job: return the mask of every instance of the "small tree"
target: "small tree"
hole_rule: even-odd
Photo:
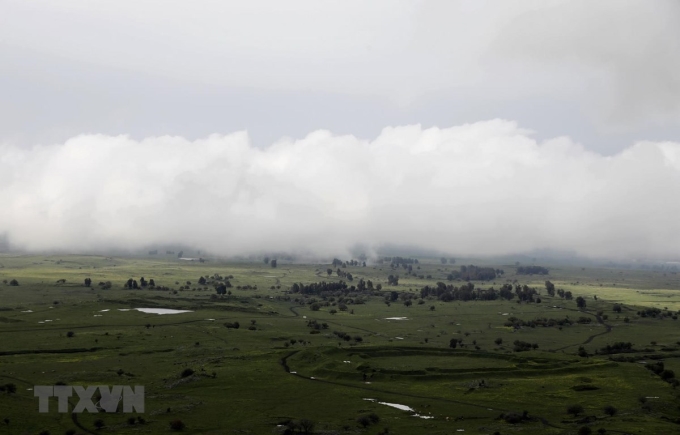
[[[572,414],[576,417],[579,414],[583,412],[584,412],[584,410],[583,406],[579,405],[572,405],[567,408],[567,412],[570,414]]]
[[[68,331],[67,333],[67,337],[70,338],[74,337],[75,333],[72,331]]]
[[[609,415],[610,416],[615,416],[618,411],[614,406],[610,405],[606,406],[605,406],[604,410],[605,414]]]
[[[270,263],[270,264],[272,268],[276,268],[277,266],[277,261],[276,259],[272,259]]]
[[[90,279],[89,277],[84,279],[84,286],[86,287],[90,287],[92,282],[91,277]]]
[[[9,283],[10,286],[19,286],[19,282],[15,279],[12,279]]]
[[[306,434],[312,433],[314,429],[315,425],[315,423],[310,420],[306,419],[303,419],[299,421],[299,426],[302,432]]]
[[[580,296],[576,298],[577,307],[580,308],[585,308],[586,306],[586,300],[582,297]]]

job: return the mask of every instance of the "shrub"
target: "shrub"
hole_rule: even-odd
[[[575,416],[577,416],[581,413],[585,411],[584,410],[583,406],[579,405],[572,405],[567,408],[567,413],[572,414]]]
[[[184,430],[186,426],[181,420],[177,419],[170,422],[170,426],[171,430],[176,431],[180,431]]]
[[[191,368],[187,368],[183,370],[181,374],[181,377],[184,378],[188,377],[194,374],[194,370],[191,369]]]

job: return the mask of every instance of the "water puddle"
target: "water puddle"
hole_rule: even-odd
[[[387,317],[389,318],[385,318],[385,320],[410,320],[406,317]]]
[[[192,312],[191,310],[179,310],[175,309],[157,308],[135,308],[135,310],[149,314],[156,314],[160,315],[171,314],[178,314]]]
[[[364,398],[363,400],[372,402],[376,402],[379,404],[395,408],[400,410],[405,411],[412,413],[412,417],[424,419],[433,419],[433,416],[427,416],[419,414],[412,408],[408,406],[400,404],[395,403],[383,402],[379,402],[375,399],[369,398]]]

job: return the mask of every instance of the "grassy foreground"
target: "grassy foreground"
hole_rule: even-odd
[[[434,298],[419,298],[421,287],[443,281],[454,266],[422,259],[419,272],[431,278],[401,277],[397,286],[388,285],[389,264],[347,267],[355,285],[361,278],[383,286],[380,291],[343,301],[347,309],[340,309],[340,299],[289,293],[293,283],[340,282],[337,274],[327,275],[328,264],[287,264],[280,260],[276,269],[262,263],[181,262],[174,258],[131,258],[88,256],[2,256],[0,263],[0,307],[0,385],[14,384],[17,392],[0,391],[0,434],[118,433],[172,434],[171,422],[180,420],[184,433],[217,434],[233,433],[258,434],[284,433],[288,428],[320,434],[452,434],[572,434],[588,432],[663,434],[680,433],[680,402],[672,374],[680,372],[680,324],[672,317],[680,307],[680,276],[670,272],[609,269],[551,268],[549,276],[517,276],[509,265],[494,265],[507,272],[495,282],[474,282],[477,287],[499,286],[507,282],[531,285],[540,291],[541,303],[519,303],[515,300],[443,302]],[[39,414],[33,385],[143,385],[147,389],[145,414],[107,413],[57,414],[54,400],[49,414]],[[545,294],[544,280],[585,299],[587,307],[579,309],[575,301]],[[213,284],[199,285],[198,279],[217,275],[229,277],[231,294],[217,296]],[[125,281],[144,277],[155,281],[156,289],[124,289]],[[160,308],[186,309],[192,312],[168,315],[146,314],[133,308]],[[388,305],[383,297],[393,291],[415,295],[409,307],[400,298]],[[560,326],[530,324],[535,319],[572,320]],[[526,351],[515,351],[516,340],[537,345]],[[632,348],[601,350],[618,342],[631,342]],[[660,361],[664,371],[646,369]],[[383,403],[404,405],[414,410],[406,411]],[[463,340],[454,350],[450,347],[451,339]],[[109,281],[112,287],[104,290],[97,283]],[[83,286],[85,278],[92,279],[92,287]],[[239,329],[224,326],[238,321]]]

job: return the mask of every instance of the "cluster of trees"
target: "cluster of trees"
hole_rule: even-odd
[[[442,282],[438,282],[436,286],[426,286],[420,289],[420,294],[422,298],[433,297],[444,302],[455,301],[484,300],[493,300],[502,299],[511,300],[516,297],[521,301],[528,302],[540,302],[540,298],[535,298],[538,294],[537,290],[526,285],[518,285],[514,288],[509,284],[505,284],[497,291],[493,287],[486,289],[475,289],[475,285],[469,282],[457,287],[450,284],[448,285]]]
[[[566,316],[564,319],[559,319],[540,317],[529,321],[525,321],[516,317],[512,316],[505,321],[504,326],[508,327],[512,327],[518,329],[521,327],[529,327],[533,328],[538,327],[558,327],[569,326],[573,324],[574,322]]]
[[[573,299],[573,295],[572,295],[571,291],[566,291],[562,289],[556,289],[554,284],[549,281],[545,281],[545,287],[548,294],[553,297],[557,294],[561,298],[569,300]],[[585,308],[585,299],[581,302],[583,305]]]
[[[441,261],[442,264],[448,264],[446,263],[455,264],[456,260],[454,258],[450,258],[448,259],[445,257],[441,257],[440,261]]]
[[[536,343],[531,343],[523,341],[517,340],[516,339],[513,343],[513,351],[518,352],[529,351],[533,349],[534,350],[538,348],[538,344]]]
[[[335,267],[341,267],[345,268],[349,266],[359,266],[366,267],[366,262],[364,261],[351,260],[347,261],[343,261],[337,258],[334,258],[332,262],[332,266]]]
[[[662,378],[665,381],[671,383],[676,388],[680,383],[676,378],[675,380],[675,374],[673,370],[665,369],[664,363],[662,361],[658,361],[652,364],[648,364],[644,367],[646,368]]]
[[[309,320],[307,323],[307,327],[314,329],[312,330],[317,330],[328,329],[328,327],[329,327],[327,323],[320,323],[316,320]]]
[[[336,271],[336,273],[338,277],[347,279],[349,281],[353,281],[353,276],[351,273],[347,272],[344,271],[339,268]]]
[[[149,287],[154,289],[156,285],[154,279],[150,279],[148,282],[144,277],[141,277],[139,283],[132,278],[128,279],[124,285],[124,288],[131,289],[136,289]],[[100,285],[101,287],[101,282]]]
[[[647,317],[658,318],[671,317],[674,315],[670,311],[658,309],[659,308],[646,308],[637,312],[640,317]]]
[[[611,354],[626,353],[637,352],[633,348],[633,344],[630,342],[617,342],[612,345],[607,345],[596,352],[602,354]]]
[[[359,334],[353,337],[350,335],[344,332],[340,331],[333,331],[334,336],[335,335],[339,338],[345,341],[349,341],[353,340],[358,343],[363,341],[363,336],[362,338]]]
[[[518,266],[516,273],[519,275],[545,275],[549,274],[549,270],[547,268],[539,266],[520,266],[519,268]]]
[[[465,266],[464,265],[460,267],[460,272],[454,272],[450,273],[447,279],[451,280],[456,279],[460,279],[468,281],[471,280],[491,280],[495,279],[497,275],[497,271],[500,272],[500,269],[495,269],[491,267],[480,267],[472,265]]]
[[[390,274],[388,277],[388,285],[392,285],[397,286],[399,282],[399,276]]]
[[[414,264],[419,264],[419,263],[418,259],[414,258],[405,258],[397,256],[395,257],[384,257],[383,260],[385,262],[390,262],[391,267],[398,267],[401,265],[406,265],[406,266]]]
[[[336,293],[340,292],[345,294],[349,293],[351,289],[344,281],[336,282],[324,282],[306,284],[300,283],[294,283],[291,287],[290,291],[293,293],[299,293],[305,295],[320,295],[326,293]]]

